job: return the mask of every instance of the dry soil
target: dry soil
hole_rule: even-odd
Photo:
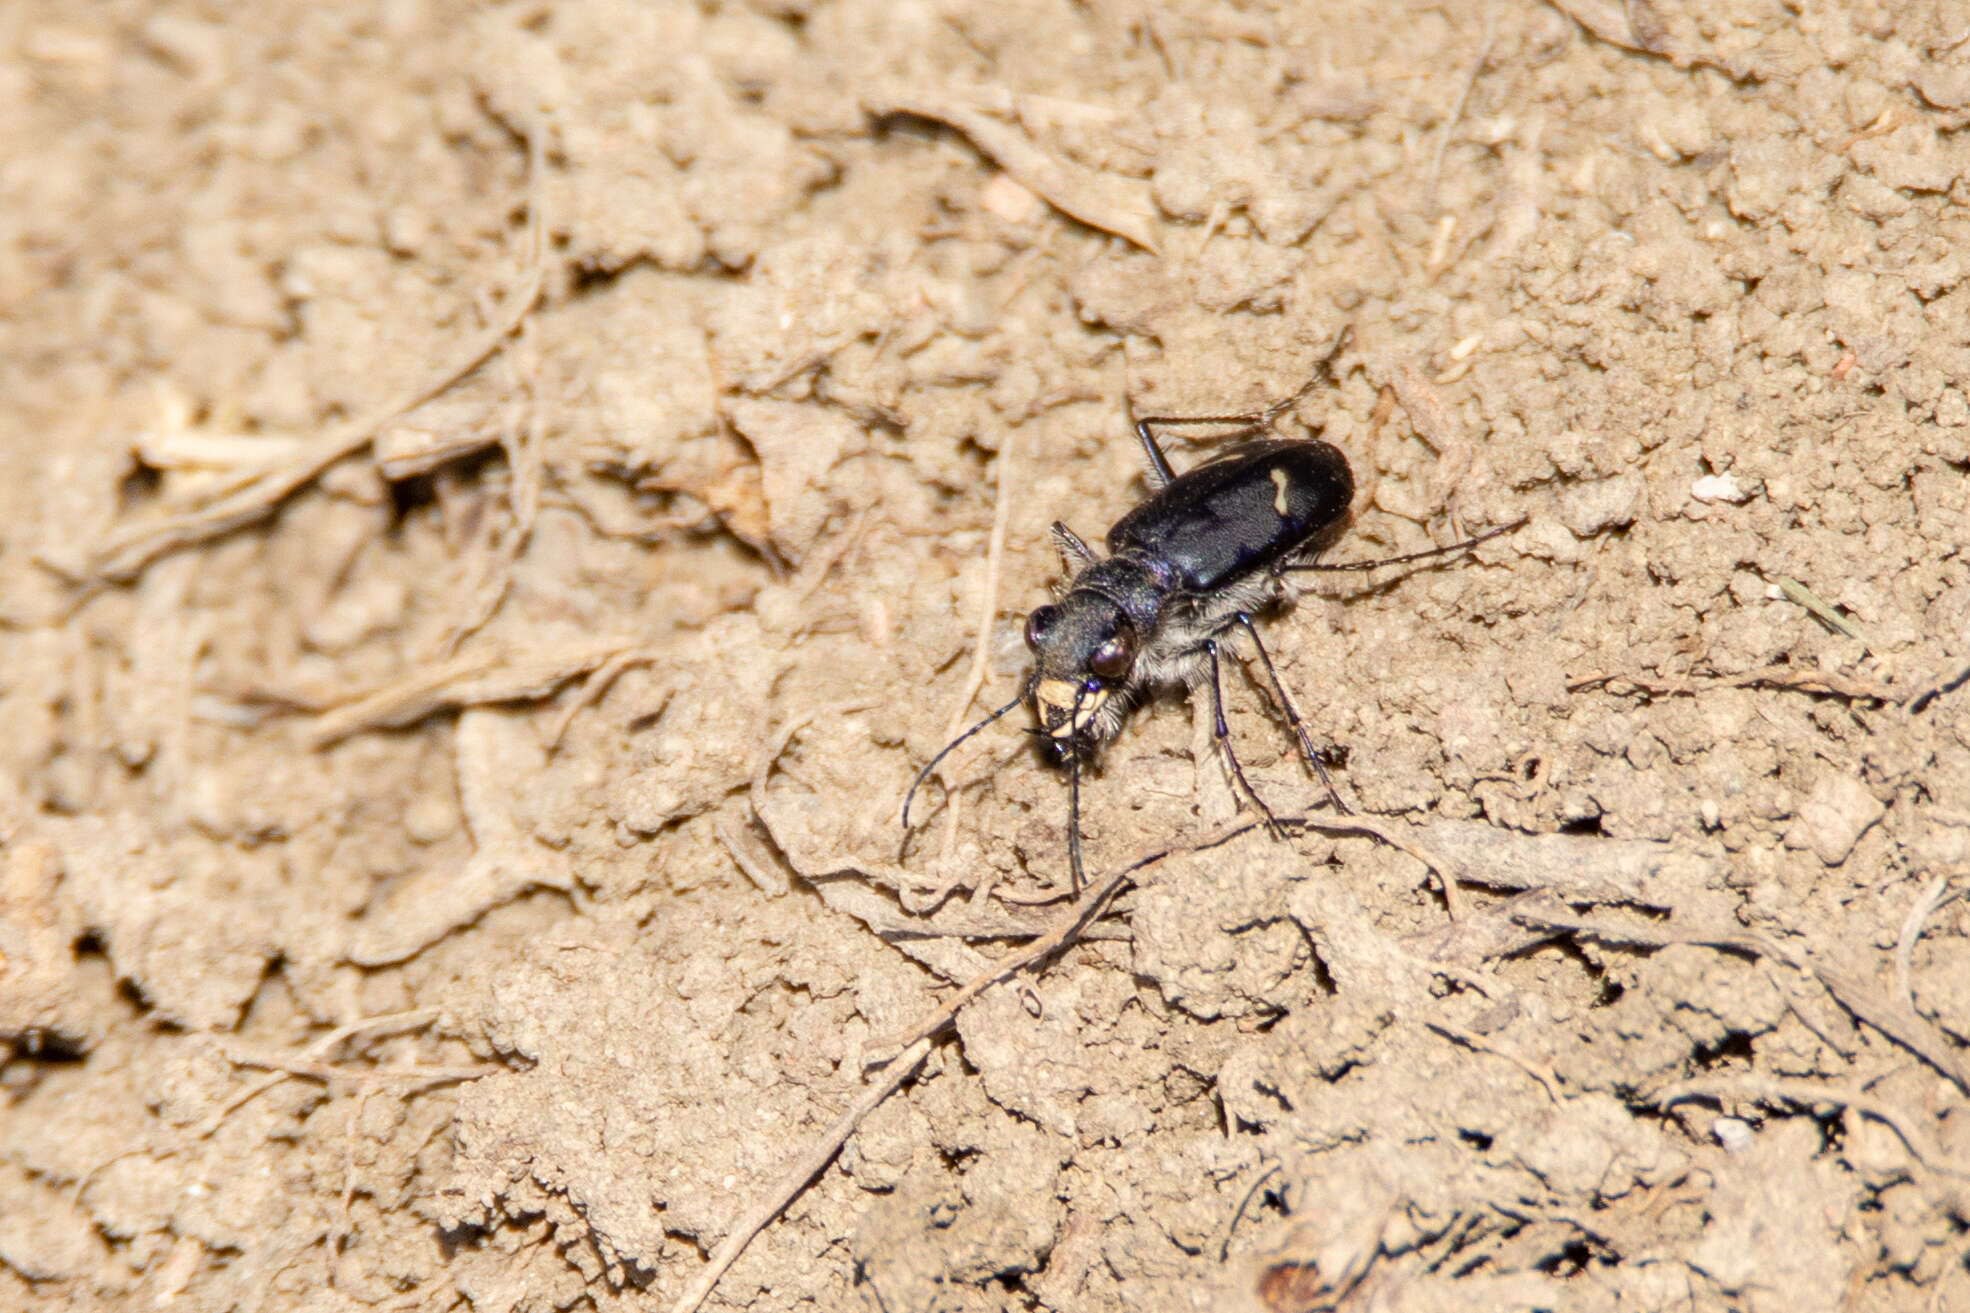
[[[1092,539],[1147,491],[1130,415],[1247,412],[1295,393],[1348,325],[1335,373],[1276,421],[1344,448],[1361,491],[1332,561],[1407,553],[1528,517],[1470,555],[1361,575],[1306,576],[1261,630],[1359,825],[1327,808],[1249,667],[1228,675],[1232,742],[1261,793],[1318,824],[1247,829],[1204,718],[1180,695],[1143,708],[1082,784],[1090,870],[1148,860],[1066,950],[966,998],[925,1059],[717,1283],[711,1309],[1970,1309],[1970,561],[1970,130],[1970,7],[1960,0],[1352,0],[1320,5],[1034,0],[14,4],[0,11],[0,1307],[198,1310],[665,1309],[954,990],[1067,917],[1066,784],[1011,715],[943,761],[902,841],[903,790],[951,734],[1020,690],[1020,620],[1060,579],[1054,519]],[[1173,440],[1180,467],[1224,439],[1207,426]]]

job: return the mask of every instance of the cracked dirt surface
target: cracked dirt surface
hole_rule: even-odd
[[[1278,421],[1343,447],[1360,491],[1336,561],[1406,553],[1529,516],[1466,558],[1310,582],[1262,631],[1362,825],[1335,824],[1252,678],[1229,675],[1234,741],[1256,787],[1317,826],[1245,830],[1205,721],[1174,697],[1140,711],[1082,788],[1090,871],[1151,857],[1068,949],[969,998],[923,1062],[721,1278],[705,1306],[771,1309],[1970,1308],[1970,562],[1969,8],[1959,1],[1293,5],[839,2],[73,6],[26,0],[0,14],[0,1240],[0,1307],[220,1309],[666,1309],[923,1017],[1064,915],[1066,786],[1010,716],[942,762],[905,847],[897,810],[912,776],[955,732],[1019,690],[1021,619],[1059,579],[1053,519],[1092,539],[1146,492],[1128,415],[1244,412],[1293,394],[1348,324],[1337,375]],[[1208,428],[1174,443],[1179,468],[1213,450]]]

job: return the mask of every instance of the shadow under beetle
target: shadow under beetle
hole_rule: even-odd
[[[1134,707],[1158,690],[1181,687],[1193,693],[1208,682],[1217,740],[1235,782],[1276,832],[1275,815],[1246,777],[1230,741],[1222,691],[1221,648],[1233,628],[1247,633],[1306,764],[1320,778],[1335,809],[1347,812],[1251,618],[1281,598],[1287,572],[1366,570],[1450,555],[1522,526],[1523,519],[1449,546],[1372,561],[1324,564],[1313,559],[1344,530],[1355,488],[1351,468],[1339,448],[1316,438],[1257,437],[1331,371],[1349,336],[1345,330],[1311,381],[1296,394],[1262,412],[1234,415],[1141,417],[1133,425],[1148,459],[1152,495],[1116,522],[1106,535],[1107,557],[1101,557],[1061,521],[1052,525],[1054,539],[1073,572],[1064,595],[1028,615],[1023,635],[1035,661],[1017,696],[951,740],[917,775],[904,801],[904,830],[915,794],[948,753],[1028,700],[1034,705],[1046,753],[1067,767],[1069,786],[1068,847],[1074,890],[1085,885],[1079,818],[1080,766],[1116,735]],[[1250,439],[1180,475],[1174,472],[1155,434],[1158,425],[1232,424],[1230,439]]]

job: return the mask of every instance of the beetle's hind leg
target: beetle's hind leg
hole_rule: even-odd
[[[1332,572],[1371,571],[1379,568],[1442,558],[1472,549],[1486,542],[1523,527],[1529,522],[1529,517],[1522,517],[1507,524],[1499,526],[1464,540],[1441,547],[1373,560],[1330,563],[1302,560],[1292,561],[1277,567],[1282,572]]]
[[[1235,414],[1174,416],[1167,415],[1146,416],[1136,419],[1134,426],[1151,468],[1151,484],[1159,490],[1177,477],[1154,432],[1155,427],[1206,424],[1227,424],[1238,426],[1220,437],[1221,442],[1253,436],[1269,430],[1276,419],[1321,383],[1335,384],[1338,380],[1333,366],[1352,341],[1352,323],[1343,327],[1328,353],[1318,364],[1306,383],[1290,395],[1260,411]]]
[[[1239,426],[1220,437],[1226,442],[1262,433],[1278,412],[1278,407],[1261,412],[1226,415],[1171,416],[1143,416],[1135,421],[1134,428],[1143,446],[1151,468],[1150,482],[1156,490],[1167,486],[1176,476],[1154,432],[1154,426],[1209,424],[1229,424]],[[1285,405],[1299,398],[1297,392]]]
[[[1232,621],[1242,627],[1254,645],[1276,701],[1286,718],[1296,740],[1303,759],[1320,780],[1337,812],[1344,815],[1351,814],[1351,810],[1342,799],[1313,745],[1304,721],[1287,691],[1259,634],[1248,615],[1241,612]]]

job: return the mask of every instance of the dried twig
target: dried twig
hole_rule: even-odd
[[[648,657],[648,652],[619,640],[607,640],[583,647],[552,647],[526,652],[476,651],[412,669],[380,688],[353,695],[318,716],[308,730],[311,746],[324,747],[366,730],[404,727],[442,710],[547,697],[564,684],[630,654]]]
[[[600,701],[622,674],[632,666],[653,663],[665,657],[665,649],[653,646],[622,651],[610,657],[588,674],[574,696],[556,713],[543,736],[543,745],[550,754],[557,751],[568,730],[579,713]]]
[[[1488,1053],[1503,1058],[1518,1067],[1541,1086],[1555,1105],[1563,1105],[1568,1101],[1560,1085],[1560,1078],[1550,1067],[1533,1061],[1513,1047],[1466,1030],[1436,1021],[1426,1021],[1425,1025],[1445,1038],[1478,1052]]]
[[[713,832],[737,867],[760,892],[768,897],[782,897],[791,890],[791,883],[786,874],[766,853],[756,837],[744,830],[734,828],[722,818],[714,823]]]
[[[1237,1227],[1247,1208],[1265,1182],[1282,1170],[1282,1164],[1274,1162],[1252,1182],[1228,1221],[1224,1238],[1220,1246],[1219,1263],[1228,1262],[1229,1248]]]
[[[1012,492],[1020,428],[1012,428],[999,448],[993,524],[988,542],[986,570],[972,660],[942,735],[946,742],[954,741],[966,722],[973,702],[985,681],[991,663],[992,629],[997,611],[1006,537],[1013,501]],[[949,868],[962,806],[959,794],[947,794],[945,836],[939,861],[940,868]],[[928,901],[933,905],[941,904],[960,883],[957,874],[946,874]]]
[[[1855,1017],[1915,1054],[1948,1078],[1966,1094],[1970,1094],[1970,1067],[1959,1050],[1952,1045],[1926,1020],[1897,1001],[1888,1000],[1841,974],[1822,967],[1811,967],[1812,971],[1840,1005]]]
[[[324,1239],[325,1286],[330,1289],[336,1288],[339,1252],[351,1232],[351,1220],[357,1177],[356,1146],[361,1120],[374,1087],[365,1085],[351,1102],[345,1124],[342,1162],[343,1186],[340,1194],[335,1225]]]
[[[867,1088],[818,1141],[801,1156],[773,1190],[735,1225],[712,1255],[706,1267],[689,1289],[672,1306],[671,1313],[694,1313],[754,1237],[772,1222],[831,1161],[862,1121],[921,1066],[931,1047],[927,1036],[915,1042],[893,1062],[884,1077]]]
[[[1155,216],[1145,194],[1133,183],[1091,170],[1038,148],[1021,129],[990,114],[973,100],[956,93],[900,91],[866,98],[863,106],[874,115],[907,114],[943,123],[961,133],[1009,175],[1063,213],[1092,228],[1116,235],[1153,254],[1157,253]]]
[[[989,538],[985,577],[972,661],[944,731],[946,741],[954,737],[964,725],[975,697],[982,687],[990,665],[992,628],[996,615],[1005,544],[1013,500],[1013,476],[1017,469],[1019,428],[1014,426],[999,447],[993,523]]]
[[[1655,696],[1691,696],[1710,690],[1724,688],[1762,687],[1894,704],[1904,699],[1903,691],[1880,682],[1775,663],[1739,674],[1701,677],[1680,681],[1647,679],[1638,675],[1615,673],[1596,674],[1569,681],[1567,688],[1572,693],[1599,686],[1618,696],[1621,686]]]
[[[1812,614],[1831,630],[1861,642],[1866,650],[1877,653],[1880,646],[1851,619],[1820,598],[1799,581],[1788,576],[1766,576],[1786,597]]]
[[[1073,942],[1138,871],[1173,854],[1210,849],[1263,824],[1259,820],[1248,820],[1229,824],[1197,840],[1167,845],[1152,851],[1092,881],[1048,933],[994,963],[989,969],[972,979],[927,1018],[899,1036],[873,1038],[864,1044],[865,1055],[885,1049],[904,1049],[939,1032],[953,1021],[960,1010],[990,987],[1028,967],[1044,961]],[[865,1059],[872,1066],[892,1059],[878,1056]]]
[[[1378,504],[1405,518],[1422,522],[1448,508],[1451,497],[1467,478],[1474,459],[1474,449],[1463,424],[1452,407],[1414,365],[1405,363],[1396,369],[1390,379],[1390,387],[1408,417],[1415,434],[1441,457],[1428,479],[1423,504],[1393,508],[1384,489],[1379,487],[1373,492]]]
[[[537,304],[546,283],[546,253],[538,238],[544,186],[544,125],[529,142],[531,194],[529,204],[536,234],[526,270],[512,294],[505,299],[498,318],[468,340],[425,377],[375,408],[330,428],[322,437],[305,445],[293,459],[203,506],[158,520],[127,525],[113,531],[91,564],[92,575],[117,582],[133,578],[158,557],[223,535],[256,522],[337,463],[365,449],[384,426],[446,390],[493,355],[516,332]]]
[[[1748,1101],[1805,1105],[1835,1104],[1876,1120],[1889,1127],[1921,1165],[1933,1171],[1962,1179],[1970,1179],[1970,1164],[1960,1164],[1945,1157],[1940,1149],[1909,1129],[1905,1115],[1883,1102],[1829,1083],[1794,1079],[1779,1080],[1748,1077],[1694,1079],[1674,1084],[1649,1096],[1649,1102],[1665,1109],[1677,1102],[1693,1099],[1711,1099],[1719,1102]]]
[[[1970,1095],[1970,1063],[1927,1022],[1911,1010],[1832,969],[1813,963],[1808,957],[1752,933],[1693,935],[1657,931],[1641,926],[1616,926],[1585,919],[1529,910],[1518,914],[1522,923],[1595,938],[1610,944],[1659,948],[1685,944],[1724,949],[1778,961],[1813,976],[1848,1013],[1925,1061]]]
[[[418,1065],[396,1068],[347,1066],[228,1046],[224,1051],[228,1060],[238,1066],[258,1068],[297,1077],[330,1083],[346,1082],[363,1086],[402,1081],[433,1084],[480,1079],[507,1070],[496,1064],[475,1064],[466,1066]]]
[[[1495,17],[1487,6],[1484,43],[1472,66],[1457,100],[1440,131],[1428,176],[1429,209],[1433,214],[1440,211],[1438,196],[1443,163],[1456,128],[1464,117],[1470,99],[1488,63],[1496,40]]]
[[[1461,895],[1457,887],[1460,874],[1448,861],[1415,841],[1408,826],[1380,821],[1360,814],[1336,817],[1305,817],[1300,820],[1305,826],[1327,833],[1359,833],[1374,837],[1416,859],[1436,874],[1444,892],[1446,909],[1452,921],[1462,920]]]
[[[1904,921],[1898,939],[1894,963],[1896,1000],[1911,1013],[1915,1012],[1912,983],[1912,958],[1915,945],[1927,920],[1941,907],[1951,899],[1950,875],[1942,874],[1933,878],[1916,899]]]
[[[292,1073],[281,1066],[246,1084],[174,1144],[145,1143],[109,1156],[79,1176],[69,1195],[78,1206],[83,1193],[96,1176],[118,1161],[147,1153],[161,1158],[175,1156],[212,1135],[237,1109],[291,1077]],[[427,1007],[363,1018],[330,1031],[304,1047],[293,1061],[299,1063],[320,1060],[345,1041],[364,1031],[414,1029],[428,1024],[440,1015],[441,1008]]]
[[[265,1063],[239,1059],[229,1052],[226,1056],[237,1064],[269,1068],[268,1074],[227,1100],[193,1132],[192,1139],[203,1139],[217,1129],[232,1112],[265,1090],[295,1074],[289,1067],[318,1063],[345,1041],[365,1031],[416,1029],[436,1020],[442,1010],[436,1007],[425,1007],[396,1013],[363,1018],[332,1030],[304,1047],[299,1054],[282,1063]]]

